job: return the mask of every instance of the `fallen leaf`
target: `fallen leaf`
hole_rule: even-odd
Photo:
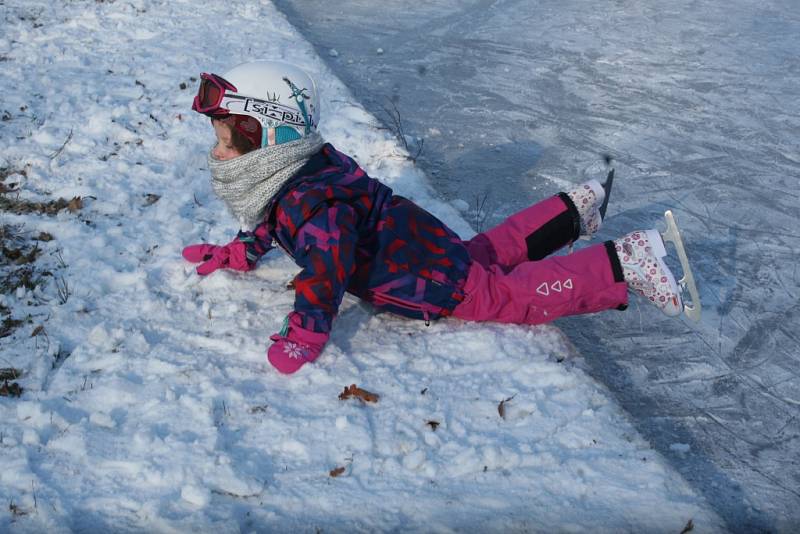
[[[345,387],[343,392],[339,396],[340,401],[355,397],[364,402],[376,402],[380,399],[378,395],[357,387],[354,383],[348,387]]]
[[[433,431],[436,431],[437,428],[440,424],[440,422],[433,420],[429,420],[426,424],[430,426]]]
[[[686,525],[680,534],[685,534],[693,530],[694,529],[693,520],[689,519]]]
[[[506,412],[505,409],[505,405],[511,401],[515,396],[516,395],[514,395],[510,397],[501,401],[498,406],[498,412],[501,418],[505,419]]]
[[[2,253],[4,257],[12,261],[15,261],[22,257],[22,249],[14,249],[2,247]]]
[[[40,253],[40,251],[37,246],[27,252],[22,249],[10,249],[3,247],[2,250],[4,256],[18,265],[22,265],[32,263],[36,260]]]
[[[48,242],[53,240],[54,239],[52,235],[46,232],[40,232],[40,233],[36,239],[39,241]]]
[[[67,208],[71,213],[75,213],[83,208],[83,202],[81,197],[74,197],[67,203]]]
[[[40,334],[44,331],[44,329],[43,325],[38,325],[32,332],[30,337],[34,337]]]
[[[8,383],[8,381],[5,381],[3,386],[0,389],[0,396],[15,397],[20,397],[23,391],[23,389],[16,382]]]
[[[339,467],[332,469],[329,473],[330,477],[337,477],[344,473],[346,469],[344,468],[346,467]]]

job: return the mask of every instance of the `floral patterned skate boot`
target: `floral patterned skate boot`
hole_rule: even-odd
[[[648,299],[667,315],[673,317],[680,315],[683,310],[683,306],[679,286],[674,276],[666,264],[660,259],[667,255],[666,249],[660,234],[656,229],[642,231],[636,231],[614,241],[615,248],[623,270],[624,279],[630,289]]]
[[[580,217],[580,238],[585,239],[590,239],[598,230],[602,223],[602,217],[600,211],[600,206],[602,205],[606,195],[604,188],[598,180],[591,180],[566,193],[572,201],[577,209]]]

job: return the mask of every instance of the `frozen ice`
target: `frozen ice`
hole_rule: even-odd
[[[578,2],[500,2],[460,1],[370,3],[363,0],[343,0],[333,14],[322,0],[295,2],[276,0],[276,4],[316,47],[335,46],[344,53],[356,53],[367,42],[392,51],[392,61],[369,59],[349,65],[329,65],[365,107],[381,119],[390,97],[402,116],[405,134],[425,136],[425,147],[417,161],[442,199],[475,203],[486,197],[487,226],[545,196],[605,174],[602,155],[612,155],[618,174],[605,225],[598,237],[606,239],[658,225],[665,209],[672,209],[682,232],[705,307],[700,325],[664,320],[658,312],[635,301],[627,312],[563,319],[556,323],[586,360],[588,372],[609,389],[640,431],[723,517],[729,530],[794,532],[800,524],[800,467],[794,459],[800,444],[800,393],[797,252],[800,248],[798,194],[800,122],[800,3],[780,0],[753,3],[746,0],[666,3],[655,0],[593,4]],[[364,28],[370,31],[354,44],[349,34]],[[672,449],[673,442],[691,446],[689,455]],[[448,134],[430,136],[432,127]]]

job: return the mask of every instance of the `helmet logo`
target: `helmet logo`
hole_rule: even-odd
[[[291,97],[295,99],[299,105],[302,100],[300,99],[308,99],[311,97],[305,94],[308,89],[306,88],[300,89],[287,77],[282,78],[289,86],[293,93]]]
[[[307,100],[311,98],[309,95],[305,94],[306,88],[300,89],[287,77],[282,78],[289,86],[292,92],[291,98],[295,100],[303,117],[305,125],[305,134],[308,134],[311,130],[312,126],[311,120],[306,109],[304,100]]]
[[[244,111],[257,114],[272,120],[296,126],[302,126],[306,124],[303,116],[295,110],[283,105],[268,102],[250,98],[247,98],[244,105]]]

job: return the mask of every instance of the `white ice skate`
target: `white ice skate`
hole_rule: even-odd
[[[700,301],[694,280],[680,235],[671,212],[667,211],[665,215],[667,230],[660,233],[656,229],[632,232],[614,242],[626,282],[631,289],[649,300],[668,316],[675,317],[683,314],[696,321],[700,319]],[[665,241],[671,242],[675,245],[684,275],[678,282],[663,259],[667,254]],[[683,291],[688,291],[692,302],[688,305],[683,296]]]

